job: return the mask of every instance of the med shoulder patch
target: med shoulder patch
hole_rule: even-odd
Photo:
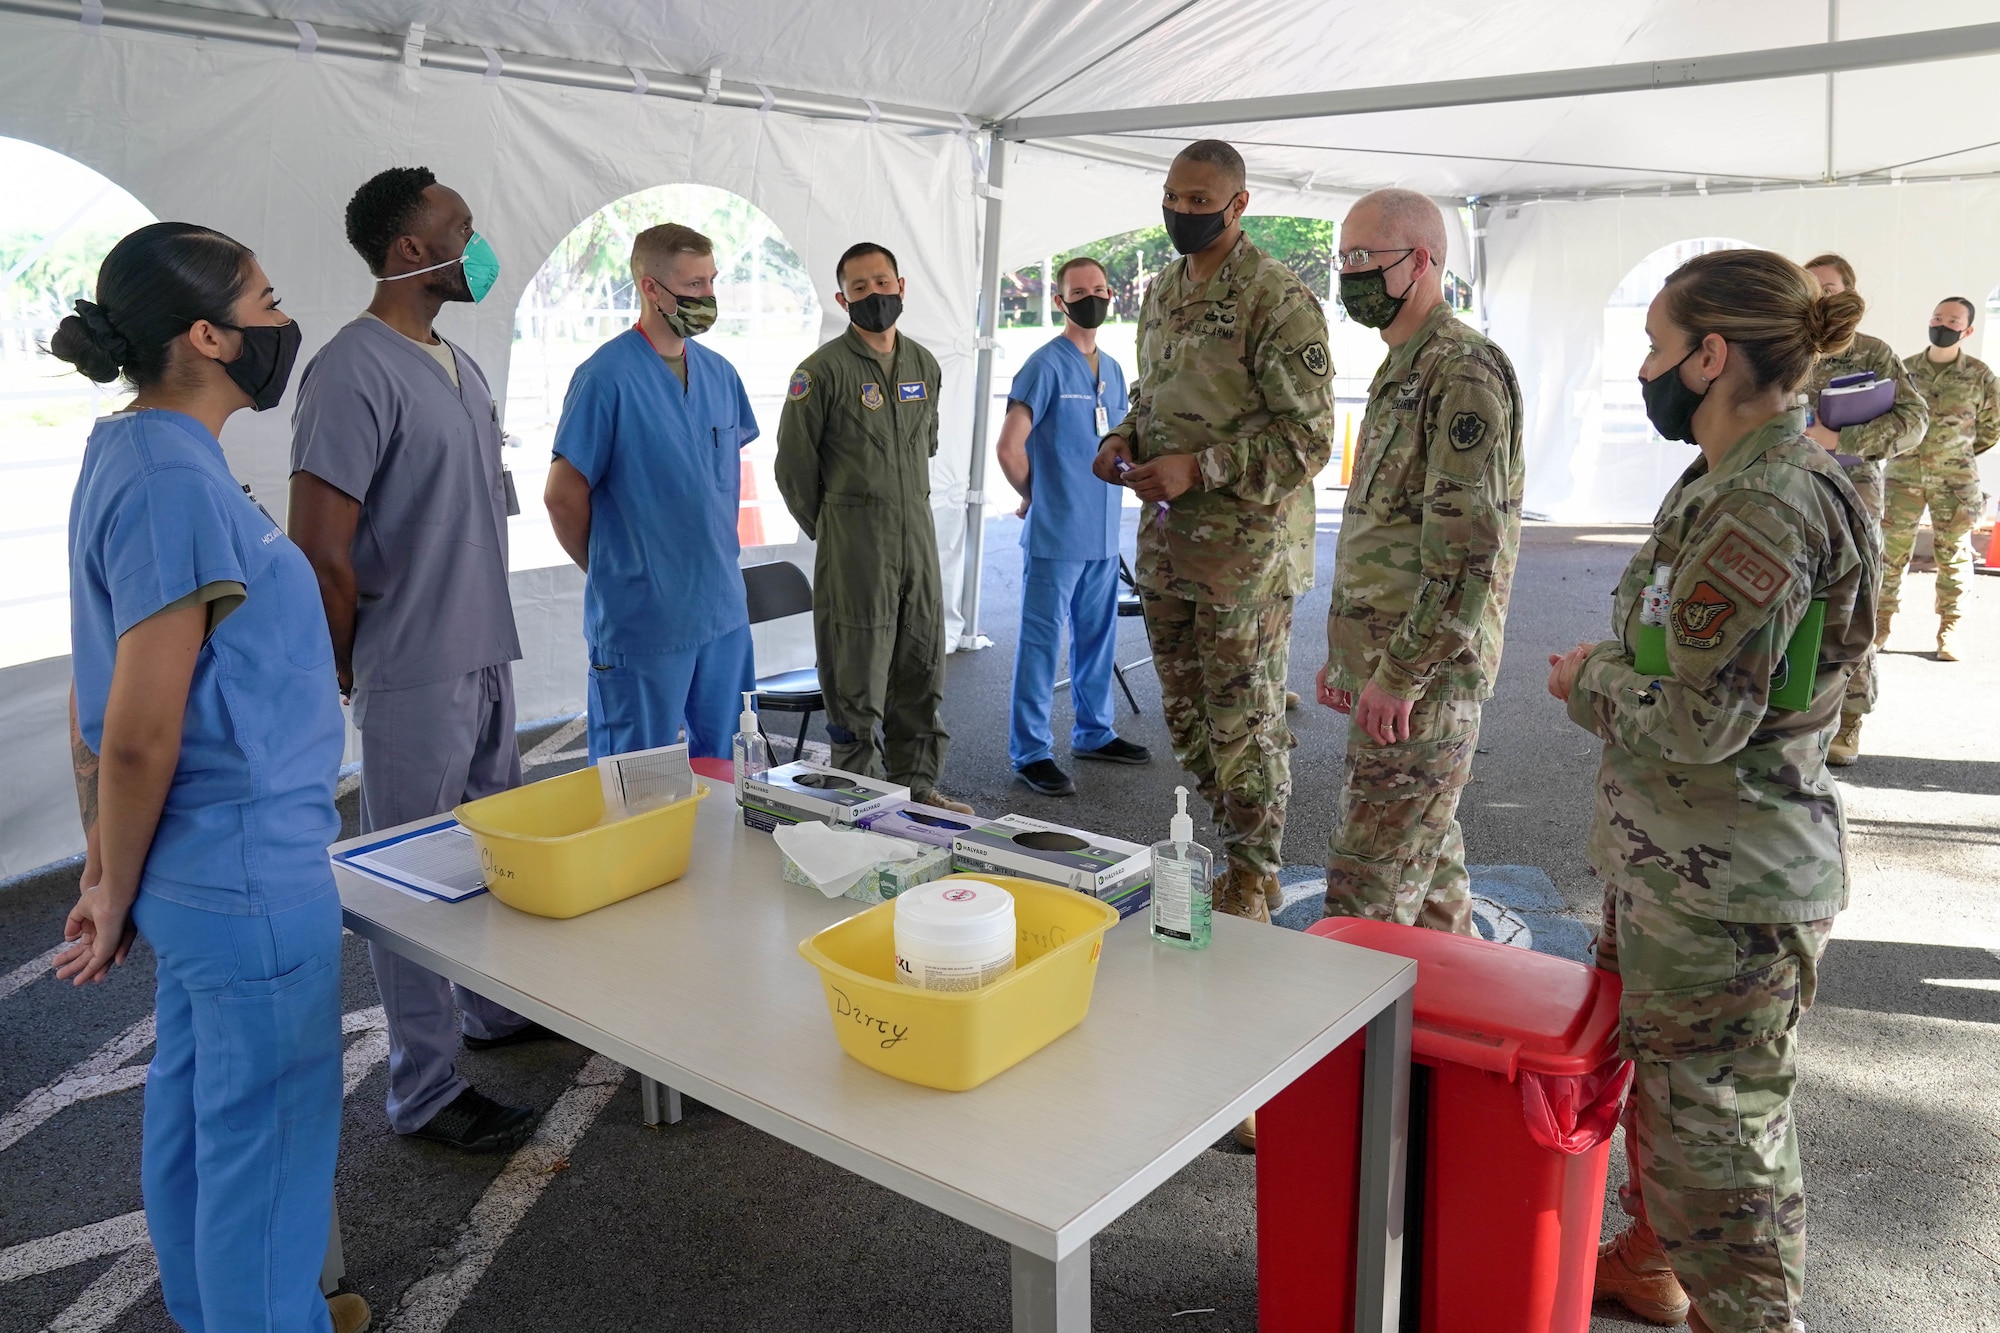
[[[802,400],[808,396],[812,387],[812,377],[806,369],[798,368],[790,378],[787,397],[791,400]]]
[[[1753,534],[1733,519],[1725,519],[1720,525],[1718,534],[1701,559],[1702,567],[1759,608],[1767,607],[1790,586],[1797,574],[1769,541]]]
[[[1705,650],[1715,648],[1722,640],[1723,627],[1736,611],[1736,603],[1707,580],[1698,581],[1687,597],[1676,600],[1673,604],[1671,618],[1676,641],[1685,647]]]
[[[1331,368],[1329,355],[1323,342],[1314,341],[1303,348],[1300,353],[1301,362],[1307,370],[1316,376],[1323,378],[1327,376]]]
[[[1461,451],[1473,449],[1487,437],[1488,425],[1483,415],[1473,411],[1462,411],[1454,415],[1448,426],[1448,437],[1453,447]]]

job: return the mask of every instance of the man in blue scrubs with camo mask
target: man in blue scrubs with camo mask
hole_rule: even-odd
[[[589,652],[588,741],[590,759],[677,743],[684,730],[693,757],[729,758],[743,693],[755,687],[750,626],[737,556],[741,449],[759,434],[745,389],[729,361],[693,341],[717,319],[713,244],[685,225],[664,224],[638,234],[630,262],[641,318],[583,362],[569,383],[544,496],[553,530],[586,577],[584,633]]]
[[[438,335],[432,325],[443,304],[481,300],[496,280],[499,266],[463,198],[422,168],[394,168],[363,183],[347,206],[347,237],[376,278],[369,309],[338,332],[305,370],[294,416],[289,533],[314,566],[333,642],[338,679],[362,738],[361,825],[368,832],[435,815],[522,782],[510,663],[521,656],[508,586],[507,523],[511,488],[502,465],[498,413],[482,371],[465,350]],[[534,1111],[490,1100],[456,1073],[459,1039],[477,1050],[547,1035],[546,1030],[385,948],[370,944],[391,1045],[387,1112],[393,1130],[475,1153],[512,1150],[532,1131]]]

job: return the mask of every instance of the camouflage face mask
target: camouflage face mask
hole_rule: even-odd
[[[1402,296],[1392,296],[1387,292],[1386,268],[1377,268],[1363,272],[1341,275],[1339,281],[1339,300],[1349,318],[1366,327],[1380,330],[1392,323],[1407,300],[1408,288]]]
[[[676,296],[676,309],[670,312],[662,311],[662,318],[675,335],[684,339],[697,336],[709,330],[714,324],[718,315],[717,299],[713,296],[702,297]]]

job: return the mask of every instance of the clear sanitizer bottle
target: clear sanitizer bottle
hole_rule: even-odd
[[[744,692],[739,727],[732,744],[733,774],[739,805],[743,798],[746,780],[770,771],[770,763],[768,743],[760,730],[752,692]]]
[[[1187,789],[1176,787],[1178,810],[1171,821],[1169,839],[1152,845],[1152,872],[1151,931],[1155,940],[1185,949],[1201,949],[1209,946],[1212,932],[1212,895],[1213,853],[1193,840],[1193,824],[1187,810]]]

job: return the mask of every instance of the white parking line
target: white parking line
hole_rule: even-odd
[[[129,1060],[154,1041],[154,1018],[149,1015],[120,1033],[95,1053],[50,1084],[31,1092],[0,1121],[0,1151],[5,1151],[38,1126],[73,1104],[143,1085],[147,1071],[144,1065],[126,1067]]]
[[[21,964],[0,978],[0,1001],[52,971],[56,955],[66,946],[58,944],[42,955]]]
[[[380,1324],[380,1333],[442,1333],[501,1248],[622,1083],[627,1070],[601,1055],[593,1055],[578,1072],[572,1084],[542,1118],[533,1136],[513,1156],[473,1208],[454,1240],[433,1258],[433,1271],[408,1288],[394,1312]]]
[[[119,1216],[54,1235],[20,1243],[0,1251],[0,1285],[78,1264],[108,1254],[127,1250],[148,1240],[143,1210],[135,1210]]]
[[[560,726],[522,756],[523,769],[546,765],[571,756],[562,753],[574,740],[583,734],[586,728],[586,719],[580,716]]]
[[[143,1241],[131,1248],[102,1274],[67,1308],[48,1325],[45,1333],[98,1333],[110,1327],[151,1291],[158,1279],[157,1257],[150,1243]]]

